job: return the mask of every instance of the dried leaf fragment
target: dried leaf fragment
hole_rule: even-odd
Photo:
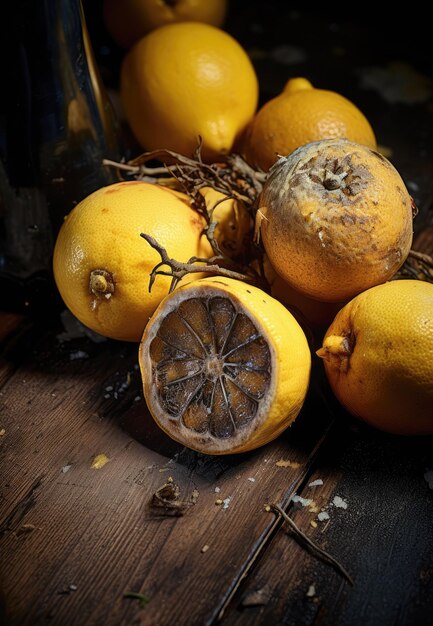
[[[148,597],[141,593],[135,592],[125,592],[123,597],[126,598],[131,599],[135,599],[139,601],[139,608],[144,608],[149,601],[150,600]]]
[[[28,523],[26,524],[22,524],[18,529],[16,532],[16,536],[25,535],[23,534],[28,534],[34,531],[36,527],[32,524]]]
[[[243,598],[241,603],[243,607],[249,607],[262,606],[267,605],[271,597],[271,591],[270,586],[266,585],[262,588],[246,593]]]
[[[275,463],[276,466],[285,468],[289,467],[293,469],[296,469],[300,467],[300,463],[296,462],[293,462],[289,460],[280,459],[280,460]]]
[[[172,477],[168,477],[166,482],[161,487],[156,490],[151,499],[149,506],[153,509],[158,510],[161,515],[170,516],[182,516],[188,508],[194,505],[197,501],[199,493],[197,489],[194,489],[190,499],[186,501],[180,499],[181,493],[180,488],[174,481]]]

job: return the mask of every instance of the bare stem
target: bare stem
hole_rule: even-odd
[[[301,531],[295,523],[279,505],[273,504],[272,503],[271,508],[278,513],[291,528],[299,539],[310,549],[314,556],[318,557],[332,566],[353,586],[353,579],[344,567],[333,557],[327,552],[318,546],[306,535]]]
[[[126,164],[104,159],[103,164],[128,172],[138,178],[145,176],[156,177],[160,184],[167,184],[163,179],[168,176],[173,177],[177,180],[178,186],[194,199],[199,189],[205,186],[209,186],[220,192],[244,202],[248,209],[252,207],[262,189],[267,173],[253,168],[238,154],[230,154],[223,162],[207,164],[203,162],[201,155],[201,142],[199,142],[193,158],[166,149],[162,149],[144,153]],[[163,167],[148,167],[144,165],[150,161],[158,161],[164,163]]]
[[[217,264],[217,261],[222,261],[226,257],[215,256],[208,259],[197,257],[192,257],[186,262],[178,261],[169,257],[165,248],[158,243],[153,237],[142,232],[140,236],[148,242],[161,256],[161,260],[153,269],[150,275],[149,286],[149,293],[151,290],[157,275],[163,275],[172,277],[169,293],[173,291],[181,279],[186,275],[192,273],[210,273],[216,275],[223,276],[240,280],[247,282],[256,282],[256,277],[228,269]],[[160,270],[160,268],[167,265],[169,271]]]
[[[433,257],[424,253],[419,252],[413,249],[412,248],[409,252],[409,256],[428,265],[433,268]]]
[[[395,278],[410,278],[420,280],[424,280],[433,283],[433,257],[427,254],[411,249],[405,262],[396,275]]]

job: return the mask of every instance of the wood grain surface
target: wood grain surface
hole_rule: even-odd
[[[137,345],[106,340],[99,343],[84,335],[69,339],[61,325],[0,312],[0,623],[10,626],[216,626],[297,625],[378,626],[430,626],[433,613],[433,437],[405,438],[383,434],[355,420],[340,408],[327,387],[321,363],[316,358],[308,400],[294,425],[275,441],[256,451],[236,456],[207,457],[177,445],[156,427],[143,401],[137,362]],[[250,53],[260,80],[260,103],[277,94],[290,76],[307,76],[316,86],[338,91],[359,105],[374,127],[380,145],[400,171],[420,211],[414,222],[417,249],[431,254],[433,214],[433,72],[421,26],[415,33],[413,11],[392,28],[363,14],[296,7],[281,1],[232,3],[226,27]],[[122,51],[114,51],[101,26],[100,2],[86,3],[88,26],[105,81],[114,91]],[[265,507],[273,503],[283,507],[304,534],[338,560],[353,577],[353,587],[333,567],[307,549],[277,513]],[[180,494],[173,507],[155,507],[155,494],[166,484],[179,486]],[[383,83],[373,83],[382,70]]]

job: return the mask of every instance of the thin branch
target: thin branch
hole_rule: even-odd
[[[245,274],[222,267],[216,263],[219,260],[224,260],[224,257],[215,256],[208,259],[197,257],[192,257],[186,262],[181,262],[169,257],[165,248],[158,243],[152,236],[140,232],[140,236],[148,242],[161,256],[161,260],[153,269],[150,275],[149,288],[150,292],[158,274],[172,277],[169,293],[173,291],[180,280],[186,275],[192,273],[209,273],[216,275],[232,278],[246,282],[256,282],[256,277]],[[166,264],[171,271],[165,271],[158,269]]]
[[[427,254],[411,249],[405,262],[396,274],[394,278],[398,279],[403,278],[410,278],[418,280],[425,280],[433,284],[433,257]]]
[[[419,252],[413,249],[412,248],[409,252],[409,256],[428,265],[433,269],[433,257],[424,253]]]
[[[271,508],[279,514],[295,533],[296,535],[313,554],[329,564],[337,570],[353,587],[353,579],[344,567],[333,557],[327,552],[318,546],[306,535],[301,531],[295,523],[286,513],[281,507],[272,503]]]

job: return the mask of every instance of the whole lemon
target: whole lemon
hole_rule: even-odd
[[[67,217],[61,228],[56,241],[53,260],[54,277],[60,293],[66,305],[81,322],[98,333],[117,340],[139,341],[148,320],[169,289],[170,278],[158,276],[149,294],[149,273],[161,259],[159,254],[139,234],[145,233],[154,237],[167,251],[170,257],[184,262],[193,256],[210,256],[213,252],[203,232],[205,220],[190,207],[188,200],[163,187],[145,182],[132,181],[119,183],[99,189],[80,202]]]
[[[158,425],[174,439],[191,448],[207,454],[223,454],[243,452],[259,447],[274,439],[294,421],[302,407],[308,389],[311,361],[309,346],[301,327],[287,309],[276,300],[258,288],[231,278],[214,277],[197,280],[177,289],[161,302],[146,328],[138,351],[145,398],[150,411]]]
[[[203,142],[202,157],[209,162],[232,151],[235,142],[251,119],[257,106],[258,86],[256,74],[247,54],[237,41],[224,31],[206,24],[185,22],[164,26],[153,31],[138,42],[125,57],[121,71],[121,97],[127,119],[136,138],[145,150],[165,148],[190,156],[197,147],[200,136]]]
[[[104,0],[104,21],[108,31],[116,42],[124,48],[130,48],[136,41],[149,32],[159,27],[169,23],[184,21],[194,21],[207,23],[219,27],[224,23],[227,7],[227,0],[122,0]]]
[[[282,157],[270,170],[259,198],[256,225],[260,231],[265,250],[274,269],[294,288],[308,297],[323,301],[336,302],[347,300],[368,288],[388,280],[396,273],[407,257],[412,241],[412,205],[411,198],[398,172],[385,157],[363,145],[339,139],[314,142],[301,147],[287,157]]]
[[[275,163],[279,156],[286,156],[302,145],[322,139],[343,138],[376,149],[376,141],[374,133],[368,121],[361,111],[350,101],[341,95],[331,91],[314,88],[310,82],[304,78],[295,78],[288,81],[282,93],[266,103],[257,113],[246,132],[243,149],[247,161],[252,165],[257,166],[266,171]]]
[[[348,303],[338,314],[326,333],[322,347],[317,354],[324,359],[326,373],[333,391],[341,403],[354,415],[382,430],[399,434],[433,434],[433,284],[416,280],[396,280],[373,288],[362,293]]]

